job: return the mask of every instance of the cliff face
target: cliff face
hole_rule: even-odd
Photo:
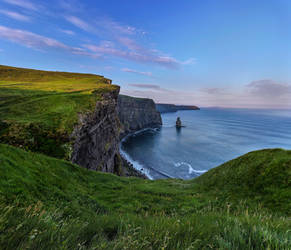
[[[134,132],[144,128],[155,127],[162,125],[162,121],[160,113],[156,110],[156,106],[153,100],[144,98],[137,98],[121,95],[119,95],[118,102],[118,115],[119,119],[123,126],[123,131],[121,136],[127,135],[126,134]]]
[[[80,114],[79,119],[79,123],[73,132],[73,136],[75,139],[72,156],[72,162],[82,166],[83,167],[94,170],[114,173],[120,175],[122,174],[122,165],[119,153],[119,140],[120,128],[121,126],[117,114],[117,101],[119,90],[103,94],[103,99],[97,102],[96,107],[94,112],[86,114]]]
[[[156,104],[157,109],[160,113],[177,112],[179,110],[199,110],[200,108],[196,106],[190,105],[182,105],[166,104]]]
[[[103,94],[102,100],[97,102],[94,112],[79,115],[79,124],[75,128],[72,137],[74,141],[72,156],[71,161],[87,169],[114,173],[119,175],[134,176],[145,178],[146,177],[134,170],[130,164],[120,157],[119,149],[120,137],[127,135],[127,134],[144,128],[161,126],[162,122],[160,114],[156,109],[155,104],[152,99],[144,99],[118,95],[119,90]]]

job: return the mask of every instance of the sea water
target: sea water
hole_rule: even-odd
[[[131,136],[126,137],[121,144],[121,153],[138,169],[144,172],[150,179],[173,178],[190,179],[196,177],[210,169],[248,152],[265,148],[278,148],[291,149],[291,110],[261,110],[239,109],[203,108],[198,111],[179,111],[175,113],[170,113],[162,114],[163,126],[159,129],[150,129],[141,131]],[[175,124],[177,117],[180,117],[184,127],[180,129],[176,129]]]

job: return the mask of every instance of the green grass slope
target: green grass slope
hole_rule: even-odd
[[[190,181],[185,181],[172,179],[153,181],[134,178],[124,178],[104,173],[89,171],[65,161],[34,153],[30,153],[17,148],[1,144],[0,149],[0,249],[7,249],[290,249],[291,243],[290,198],[290,186],[291,152],[282,150],[265,150],[250,153],[212,170],[198,178]],[[282,198],[275,199],[272,206],[271,199],[282,192]],[[266,181],[265,188],[260,188],[260,183]],[[270,178],[273,170],[274,179]]]
[[[78,120],[78,113],[83,113],[93,111],[97,100],[101,100],[101,94],[107,92],[116,90],[120,87],[108,83],[111,81],[99,75],[58,72],[54,72],[17,68],[0,65],[0,142],[9,144],[60,158],[68,158],[70,151],[70,145],[68,141],[69,136]]]
[[[227,199],[237,201],[241,198],[251,200],[255,203],[260,203],[265,207],[267,207],[275,211],[282,211],[291,214],[291,151],[279,149],[267,149],[263,150],[252,152],[224,164],[209,171],[193,182],[198,183],[201,191],[206,192],[214,196],[218,196],[226,201]]]

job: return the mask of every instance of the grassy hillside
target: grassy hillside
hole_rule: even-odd
[[[267,149],[253,152],[252,152],[224,164],[207,172],[195,181],[199,186],[201,191],[207,192],[213,196],[218,196],[226,201],[228,198],[234,201],[238,201],[241,199],[250,199],[254,204],[258,203],[275,211],[283,211],[291,216],[291,151],[288,151],[280,149]]]
[[[291,152],[277,149],[253,152],[225,164],[191,181],[185,181],[173,179],[154,181],[132,178],[123,178],[109,174],[89,171],[65,161],[34,153],[30,153],[7,145],[0,145],[0,249],[7,249],[142,249],[291,249],[291,235],[290,206]],[[274,200],[273,204],[269,201]]]
[[[40,152],[59,158],[65,158],[69,152],[68,138],[78,120],[78,113],[90,111],[94,110],[96,101],[101,99],[101,94],[107,92],[118,89],[118,86],[109,84],[111,81],[99,75],[43,71],[10,67],[6,66],[0,66],[0,142],[22,147],[33,151]]]

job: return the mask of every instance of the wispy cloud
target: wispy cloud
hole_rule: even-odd
[[[12,29],[4,26],[0,26],[0,37],[27,47],[40,50],[49,49],[58,49],[66,51],[71,53],[71,54],[87,56],[95,58],[99,58],[99,55],[92,53],[90,53],[81,48],[68,46],[63,43],[58,41],[54,39],[39,35],[28,31],[16,29]]]
[[[27,9],[31,10],[36,11],[39,9],[37,5],[32,2],[28,0],[3,0],[3,1],[12,5],[13,5]]]
[[[141,36],[148,34],[144,31],[131,25],[125,24],[114,20],[109,17],[91,18],[89,14],[84,12],[82,7],[77,8],[84,5],[77,0],[57,0],[58,3],[57,8],[62,10],[62,18],[64,19],[72,25],[91,34],[90,35],[92,40],[97,40],[97,43],[88,42],[77,49],[81,52],[109,59],[112,57],[118,58],[143,64],[148,64],[161,66],[170,69],[178,69],[182,66],[194,63],[195,59],[191,58],[185,61],[179,60],[172,56],[151,48],[145,44],[144,40],[140,40]],[[38,11],[38,12],[42,11],[43,15],[48,15],[51,17],[50,7],[45,8],[36,1],[30,0],[2,0],[8,3],[29,10]],[[17,12],[7,11],[1,10],[0,13],[20,21],[29,21],[31,17],[29,17]],[[23,41],[23,44],[28,47],[32,47],[31,42],[35,48],[37,39],[30,39]],[[74,35],[76,31],[72,29],[63,29],[59,31],[71,36]],[[151,76],[151,72],[146,72],[130,71],[133,73],[147,76]],[[14,33],[11,35],[1,35],[7,39],[15,41]],[[37,44],[52,43],[44,40],[38,39]],[[58,48],[63,43],[55,40],[55,46],[58,42]],[[107,40],[104,42],[99,42],[101,39]],[[28,36],[29,31],[26,31]]]
[[[200,90],[199,98],[207,105],[221,106],[232,107],[271,108],[278,108],[287,107],[291,108],[291,85],[287,83],[284,83],[272,80],[257,80],[245,85],[240,91],[229,88],[206,88]]]
[[[200,91],[211,95],[218,95],[225,94],[225,88],[203,88],[201,89],[200,90]]]
[[[31,48],[41,49],[49,47],[65,49],[67,49],[67,46],[60,42],[56,40],[42,36],[36,34],[31,32],[17,29],[12,29],[4,26],[0,26],[0,37],[4,38],[11,41],[24,45]]]
[[[104,18],[102,19],[97,21],[96,24],[101,27],[112,33],[119,35],[133,35],[141,31],[136,28],[132,26],[122,24],[113,20],[109,18]]]
[[[73,12],[80,12],[84,10],[84,7],[82,3],[80,2],[82,1],[74,0],[58,0],[59,7],[63,9],[68,12],[72,13]]]
[[[65,16],[66,20],[75,26],[94,35],[101,37],[108,37],[110,41],[102,41],[99,45],[93,44],[84,44],[83,47],[97,53],[99,53],[105,56],[113,56],[140,63],[154,64],[171,69],[177,69],[183,65],[193,64],[195,60],[193,57],[185,61],[180,61],[157,50],[147,48],[139,43],[137,37],[138,34],[145,34],[145,32],[132,26],[122,24],[118,22],[114,21],[109,18],[105,18],[93,21],[89,23],[82,19],[76,16]]]
[[[92,71],[93,69],[93,71],[97,71],[99,75],[100,71],[110,71],[114,70],[114,67],[110,66],[104,66],[88,65],[79,65],[80,68]]]
[[[129,86],[138,88],[147,89],[159,90],[163,89],[158,85],[152,84],[128,84]]]
[[[261,80],[257,81],[254,81],[250,83],[246,86],[249,93],[250,93],[257,96],[265,98],[279,98],[285,95],[287,95],[291,94],[291,86],[290,84],[277,82],[273,80]]]
[[[23,21],[27,22],[31,20],[30,17],[24,15],[17,12],[6,10],[0,10],[0,14],[2,14],[8,17],[19,21]]]
[[[66,34],[71,36],[76,34],[75,33],[75,32],[71,30],[61,29],[59,31]]]
[[[127,68],[122,68],[124,69],[120,69],[124,72],[133,73],[135,74],[147,76],[152,77],[152,73],[150,72],[143,72]]]
[[[172,69],[176,69],[179,68],[180,64],[177,60],[171,57],[167,56],[160,55],[155,52],[148,50],[144,49],[144,50],[140,49],[136,50],[131,49],[127,50],[118,49],[110,44],[106,44],[106,47],[103,43],[97,46],[92,44],[86,44],[82,46],[94,52],[110,56],[119,57],[130,61],[134,61],[140,63],[146,63],[155,64],[168,68]]]
[[[188,58],[190,59],[181,62],[181,64],[186,65],[191,65],[196,63],[197,61],[197,59],[195,58]]]
[[[128,37],[119,37],[121,36],[117,37],[116,39],[120,44],[124,46],[128,49],[134,51],[145,51],[145,50],[142,46],[138,45],[136,41]]]
[[[78,17],[74,16],[66,16],[65,19],[72,24],[81,29],[87,31],[91,31],[92,29],[92,27],[86,22]]]

